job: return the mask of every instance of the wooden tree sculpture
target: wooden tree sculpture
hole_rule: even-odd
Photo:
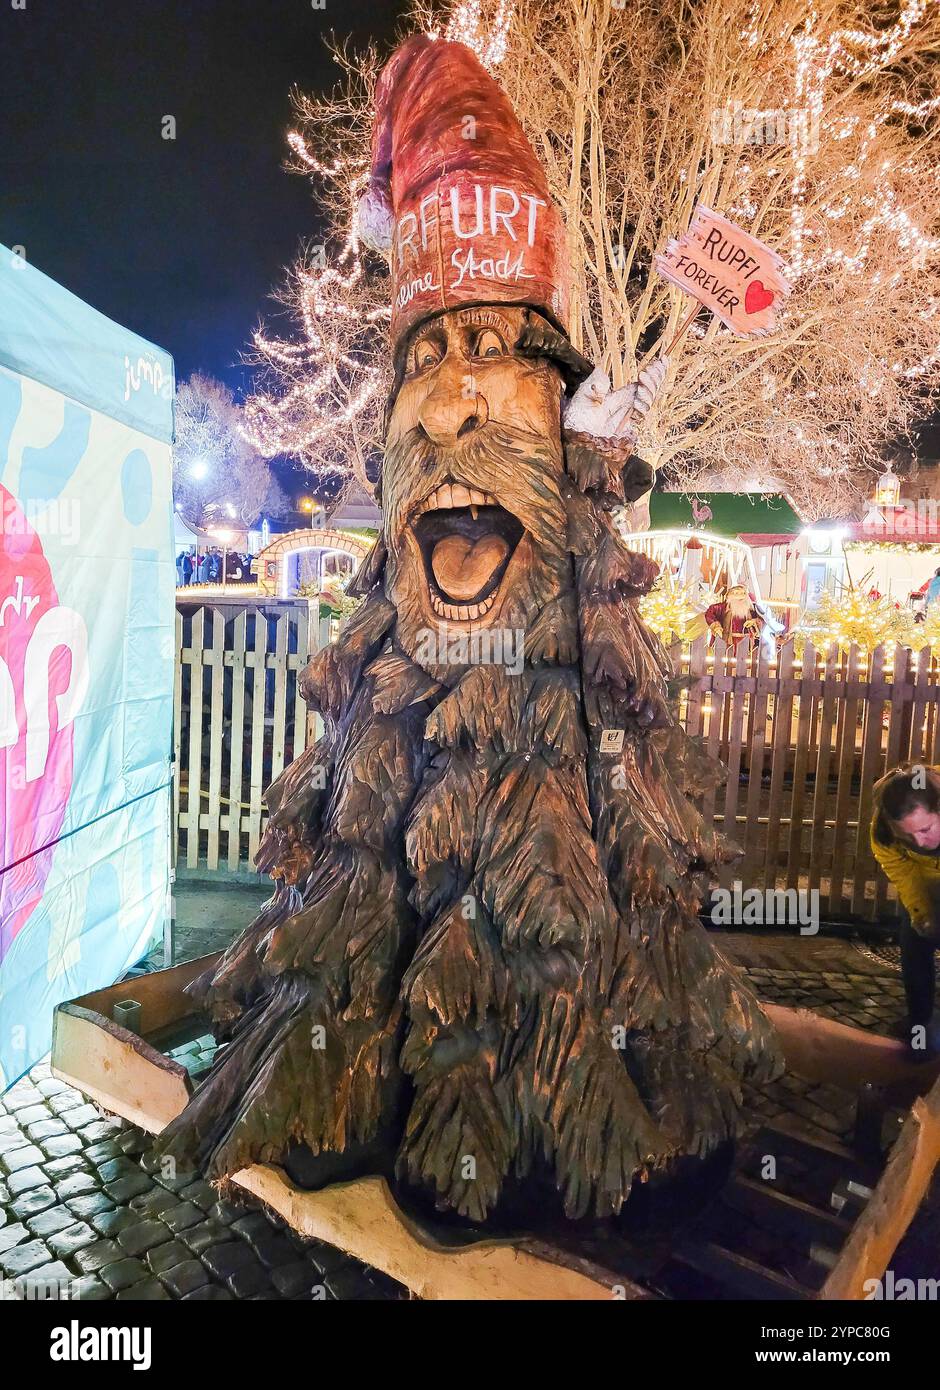
[[[613,394],[564,336],[567,277],[562,223],[508,102],[466,47],[419,37],[398,49],[378,85],[373,174],[362,225],[391,239],[395,370],[382,481],[384,532],[356,578],[363,601],[337,642],[318,653],[303,673],[300,689],[327,729],[268,790],[270,820],[258,859],[278,887],[258,918],[196,987],[226,1045],[191,1103],[162,1136],[162,1147],[222,1179],[253,1162],[293,1162],[301,1151],[311,1185],[376,1170],[466,1219],[492,1218],[509,1192],[550,1188],[568,1218],[617,1214],[637,1179],[718,1148],[740,1128],[741,1080],[771,1077],[781,1066],[772,1031],[753,997],[711,944],[696,915],[721,849],[688,799],[715,771],[676,725],[667,697],[668,657],[635,610],[656,566],[623,548],[607,513],[649,486],[649,469],[631,454],[637,423],[663,376],[661,368]]]

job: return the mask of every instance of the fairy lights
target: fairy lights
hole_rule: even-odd
[[[636,604],[643,621],[667,644],[675,638],[683,639],[691,627],[700,617],[702,609],[694,600],[693,586],[666,569],[648,593],[641,596]]]
[[[817,649],[828,650],[834,645],[842,652],[854,645],[862,652],[869,653],[884,645],[890,653],[897,646],[913,647],[926,645],[921,633],[921,624],[915,624],[911,609],[899,607],[893,599],[883,596],[871,587],[869,574],[858,585],[846,584],[838,594],[824,592],[817,607],[803,614],[794,639],[794,649],[801,658],[808,643]]]
[[[364,177],[361,161],[342,157],[327,163],[317,160],[300,132],[292,132],[287,136],[291,148],[316,177],[341,183],[349,203],[349,229],[334,265],[303,265],[294,271],[289,304],[302,332],[293,341],[269,336],[260,328],[252,337],[257,360],[275,374],[280,390],[276,393],[259,391],[245,402],[245,434],[266,458],[283,452],[303,460],[315,460],[321,472],[346,472],[349,467],[342,450],[320,448],[326,439],[334,443],[343,426],[353,426],[368,408],[376,406],[383,391],[384,367],[370,360],[375,322],[388,315],[388,310],[373,306],[361,258],[354,210]]]
[[[745,43],[779,59],[789,68],[789,107],[804,114],[807,127],[818,132],[815,149],[791,144],[787,179],[789,232],[788,267],[794,284],[835,275],[834,285],[857,297],[870,284],[874,304],[878,295],[911,284],[912,272],[935,271],[940,252],[940,239],[936,235],[935,209],[940,203],[940,160],[924,158],[923,139],[940,109],[934,72],[929,66],[903,67],[912,54],[922,58],[928,41],[916,33],[938,0],[899,0],[894,22],[881,29],[833,25],[832,8],[806,4],[804,21],[777,36],[769,33],[762,6],[752,5],[740,35]],[[862,386],[870,400],[884,393],[892,377],[898,384],[935,376],[940,359],[940,335],[931,343],[915,332],[888,357],[873,359]],[[781,160],[774,158],[771,168],[742,164],[736,172],[735,215],[752,216],[767,205],[757,179],[775,180]],[[832,144],[846,142],[846,156],[833,167]],[[884,401],[889,409],[898,398],[896,390]],[[911,193],[920,207],[904,205]],[[935,87],[933,95],[924,89],[929,79]],[[894,255],[898,267],[884,266]],[[852,291],[851,280],[862,283]]]
[[[880,34],[848,29],[835,31],[825,41],[814,33],[816,14],[811,9],[804,30],[791,39],[795,55],[793,102],[797,108],[805,108],[820,125],[820,138],[844,139],[857,134],[863,118],[858,115],[827,117],[824,104],[834,77],[864,78],[885,71],[895,60],[926,10],[927,0],[905,0],[897,24]],[[872,191],[860,200],[872,210],[862,225],[854,253],[830,243],[811,250],[808,244],[813,238],[807,207],[810,190],[808,163],[812,158],[805,151],[793,149],[790,267],[795,277],[839,266],[860,273],[867,267],[872,235],[880,227],[895,233],[900,249],[914,256],[934,255],[940,248],[940,241],[924,233],[898,203],[897,193],[890,180],[891,161],[883,158],[875,173]],[[940,97],[915,105],[893,100],[868,121],[856,158],[842,171],[849,180],[862,181],[869,161],[877,159],[876,147],[880,130],[893,114],[921,120],[940,105]],[[823,202],[818,214],[832,222],[847,216],[854,203],[846,190],[829,202]]]
[[[463,0],[453,6],[449,20],[443,34],[445,40],[459,42],[470,48],[476,54],[483,66],[490,70],[498,66],[504,59],[507,47],[507,39],[513,16],[515,5],[514,0],[498,0],[494,15],[488,23],[484,21],[480,0]],[[430,37],[439,37],[439,31],[430,31]]]
[[[852,507],[885,438],[904,430],[940,377],[940,308],[936,291],[940,266],[940,161],[929,159],[928,141],[940,118],[940,84],[926,56],[934,50],[938,0],[896,0],[865,15],[864,7],[798,0],[775,3],[703,0],[711,32],[727,13],[730,45],[727,85],[701,95],[727,103],[739,96],[762,115],[773,101],[801,122],[774,144],[700,151],[693,117],[684,128],[676,115],[661,147],[654,118],[618,125],[631,88],[616,40],[626,20],[612,13],[608,39],[598,39],[543,0],[449,0],[430,21],[428,6],[415,9],[429,37],[465,42],[499,78],[537,132],[538,116],[526,111],[529,71],[543,43],[559,72],[569,72],[573,89],[592,62],[611,82],[610,116],[591,116],[602,152],[583,183],[616,222],[623,187],[626,225],[635,215],[657,235],[664,199],[678,203],[703,193],[784,253],[795,291],[781,318],[781,341],[760,344],[761,359],[700,316],[687,335],[695,347],[679,364],[644,446],[685,483],[707,475],[705,469],[782,476],[808,514]],[[298,333],[258,332],[256,354],[270,374],[246,411],[252,440],[267,454],[283,451],[343,469],[341,453],[361,426],[375,437],[385,382],[375,325],[387,296],[384,270],[360,255],[353,216],[369,166],[372,67],[369,79],[334,104],[310,99],[287,140],[297,166],[322,185],[342,249],[328,267],[303,265],[293,275],[289,299]],[[581,307],[584,342],[631,368],[630,354],[663,307],[659,286],[642,289],[653,249],[639,238],[628,286],[620,285],[602,256],[604,234],[585,193],[581,204],[586,232],[573,253],[590,264]],[[683,163],[681,149],[646,210],[642,162],[630,144],[633,125],[644,130],[645,146],[670,151],[675,130],[697,155]],[[556,198],[573,196],[566,152],[567,88],[562,81],[551,99],[559,141],[549,173]],[[690,31],[690,71],[706,60]],[[680,90],[695,111],[695,76]],[[651,70],[651,91],[669,83]],[[630,322],[628,336],[608,325]]]

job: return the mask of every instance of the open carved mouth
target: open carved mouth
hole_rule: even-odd
[[[454,483],[445,483],[433,491],[418,507],[411,525],[423,558],[431,605],[436,614],[451,621],[460,622],[483,618],[495,604],[501,582],[524,530],[517,518],[500,506],[489,494]]]

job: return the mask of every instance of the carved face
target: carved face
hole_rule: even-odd
[[[566,566],[566,519],[559,488],[562,477],[560,409],[561,377],[546,358],[526,356],[514,349],[527,316],[524,309],[486,307],[451,311],[420,326],[407,348],[405,375],[390,418],[382,485],[388,560],[386,590],[399,610],[399,636],[411,648],[420,630],[436,627],[466,633],[496,625],[523,629],[546,600],[557,592]]]

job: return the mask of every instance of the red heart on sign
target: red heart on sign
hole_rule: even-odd
[[[752,282],[748,285],[745,297],[745,309],[747,313],[755,313],[759,312],[771,304],[775,297],[774,293],[766,288],[761,281],[757,280]]]

